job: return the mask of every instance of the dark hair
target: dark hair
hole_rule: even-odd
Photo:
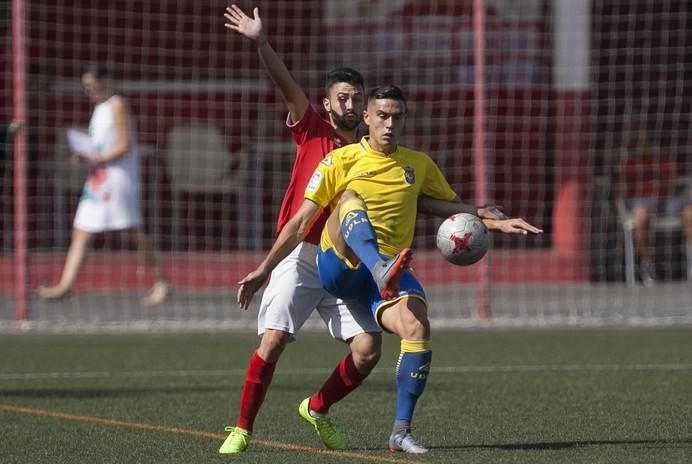
[[[336,68],[328,72],[326,76],[325,89],[325,93],[327,96],[333,86],[338,83],[346,83],[358,88],[363,89],[365,88],[363,76],[357,71],[351,68],[345,67],[339,67],[341,68]]]
[[[407,109],[407,102],[402,90],[398,87],[394,85],[389,84],[375,88],[371,90],[368,96],[368,100],[389,99],[395,100],[403,103],[404,109]]]
[[[93,63],[87,67],[85,72],[90,74],[97,80],[112,79],[113,75],[111,67],[107,64],[103,63]]]

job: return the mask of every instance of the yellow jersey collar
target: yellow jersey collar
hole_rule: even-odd
[[[397,154],[399,150],[399,149],[398,145],[395,151],[388,155],[373,149],[368,142],[369,136],[363,136],[360,141],[359,143],[361,147],[364,151],[386,157],[390,157]]]

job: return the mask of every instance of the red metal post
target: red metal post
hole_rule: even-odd
[[[28,283],[27,266],[26,219],[26,160],[27,146],[26,131],[25,127],[26,123],[25,48],[25,2],[21,0],[13,0],[13,122],[12,126],[14,134],[14,215],[15,225],[14,248],[15,257],[14,266],[16,318],[20,321],[26,320],[28,316],[27,303],[27,287]]]
[[[483,205],[487,203],[487,164],[485,152],[485,21],[484,0],[473,0],[473,32],[474,54],[474,132],[473,143],[475,186],[475,200],[477,205]],[[476,265],[479,273],[477,292],[478,315],[480,319],[488,319],[490,314],[490,257],[488,255]]]

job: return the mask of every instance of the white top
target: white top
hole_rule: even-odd
[[[120,157],[95,169],[89,176],[84,186],[74,222],[75,228],[93,233],[127,229],[139,226],[141,222],[141,216],[139,204],[139,153],[133,121],[128,121],[130,151]],[[98,153],[108,152],[118,144],[117,134],[112,106],[114,101],[122,97],[115,95],[95,107],[90,121],[88,133]]]

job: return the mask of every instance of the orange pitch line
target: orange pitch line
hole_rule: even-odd
[[[202,437],[217,440],[224,440],[226,436],[210,432],[151,424],[124,421],[98,417],[72,414],[36,408],[19,407],[0,403],[0,411],[21,414],[53,418],[62,420],[77,421],[135,429]],[[424,462],[388,458],[367,455],[353,452],[333,451],[296,445],[274,441],[257,439],[253,438],[253,444],[269,448],[288,450],[339,457],[347,459],[358,459],[376,462],[414,464],[428,464]]]

